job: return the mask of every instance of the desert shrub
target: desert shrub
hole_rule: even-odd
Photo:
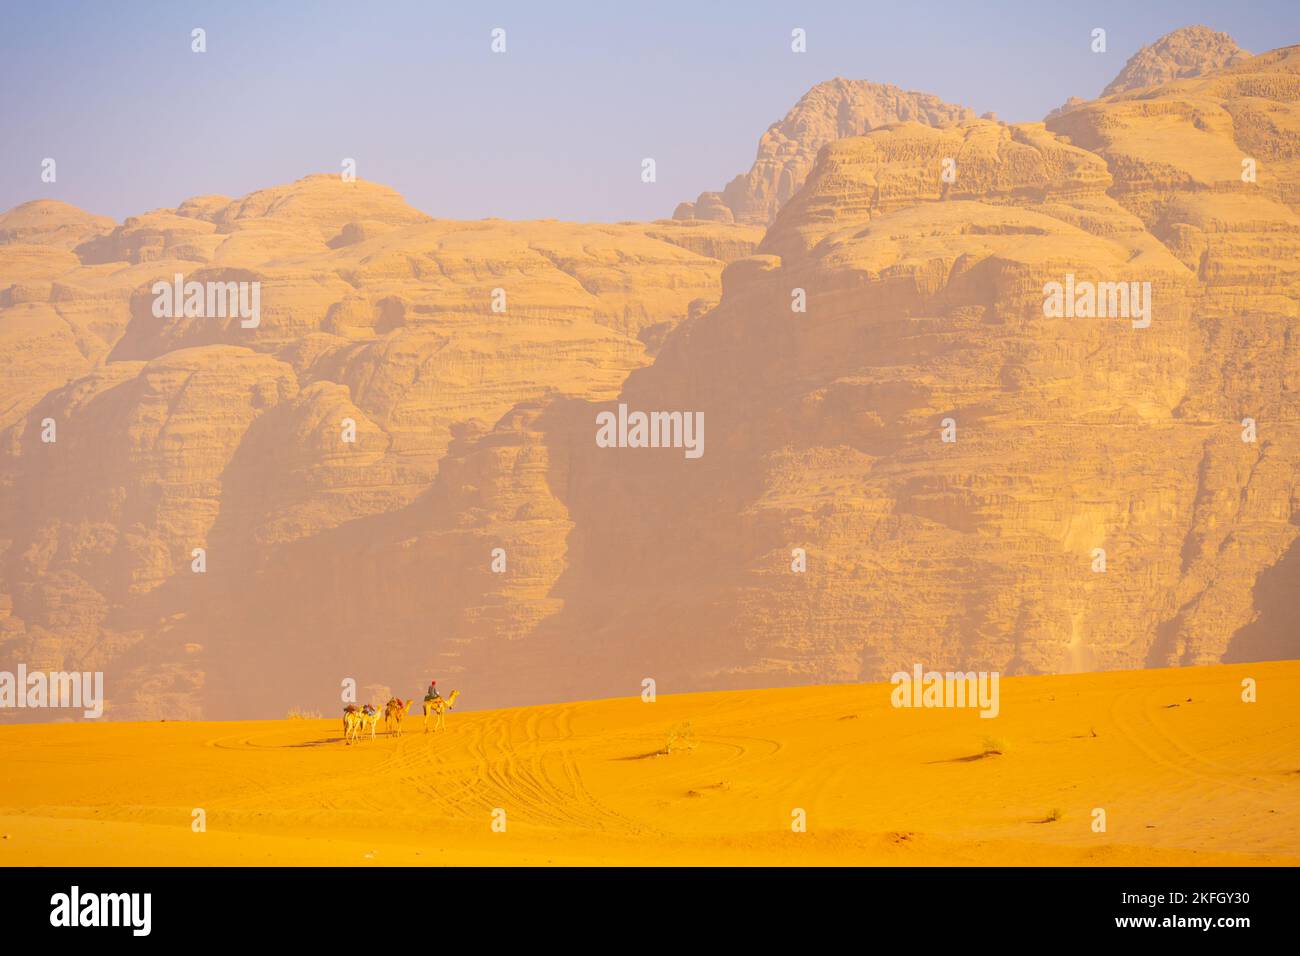
[[[1003,755],[1009,751],[1009,743],[1005,738],[997,737],[987,736],[982,738],[981,747],[981,756]]]
[[[691,722],[685,721],[674,725],[669,729],[664,753],[689,752],[695,749],[697,742]]]

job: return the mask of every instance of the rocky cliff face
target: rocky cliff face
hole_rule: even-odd
[[[105,669],[114,717],[278,715],[293,705],[327,710],[344,676],[411,694],[437,675],[477,706],[637,693],[647,676],[663,691],[882,678],[912,665],[1041,673],[1300,655],[1294,600],[1300,581],[1300,195],[1300,48],[1287,48],[1151,89],[1117,93],[1037,124],[902,122],[820,144],[812,170],[769,228],[703,221],[613,225],[428,221],[376,186],[312,179],[235,202],[211,196],[104,230],[82,222],[49,246],[27,239],[0,246],[7,373],[0,450],[0,665]],[[152,316],[149,286],[175,272],[262,283],[262,324]],[[597,413],[628,409],[704,413],[704,450],[598,447]],[[1146,315],[1059,315],[1043,307],[1049,283],[1138,283]],[[206,573],[191,572],[193,548],[206,548]],[[45,419],[58,423],[57,443],[40,441]],[[356,422],[356,442],[341,441],[342,420]],[[492,290],[505,290],[506,312],[492,312]]]
[[[892,85],[838,78],[814,86],[781,121],[772,125],[760,140],[756,160],[750,171],[733,179],[721,193],[705,192],[694,202],[679,203],[673,219],[747,223],[765,226],[771,223],[780,208],[801,188],[822,147],[838,139],[860,135],[887,124],[908,121],[940,126],[975,117],[969,109],[944,102],[933,95],[904,90]]]
[[[1104,158],[1115,179],[1112,195],[1197,277],[1197,292],[1187,348],[1194,360],[1187,391],[1175,409],[1176,419],[1186,433],[1199,433],[1195,453],[1185,460],[1196,481],[1180,555],[1180,574],[1167,596],[1171,610],[1146,658],[1152,664],[1206,662],[1245,653],[1247,643],[1266,656],[1293,656],[1298,648],[1296,625],[1271,615],[1241,636],[1263,606],[1257,583],[1295,547],[1300,366],[1296,343],[1297,291],[1300,287],[1300,218],[1296,218],[1300,176],[1300,49],[1293,47],[1243,60],[1202,77],[1165,84],[1158,90],[1115,95],[1056,119],[1047,128]],[[1242,422],[1248,418],[1258,424],[1258,441],[1241,441]]]
[[[674,325],[716,304],[723,260],[753,252],[762,230],[702,223],[591,226],[563,223],[439,222],[410,209],[388,188],[321,175],[237,200],[207,196],[111,225],[60,204],[29,204],[0,217],[0,325],[7,343],[0,411],[0,664],[110,670],[118,717],[233,713],[221,703],[204,705],[204,686],[223,674],[214,657],[240,673],[228,633],[214,633],[215,619],[254,602],[267,563],[290,546],[373,516],[396,514],[427,493],[461,423],[494,422],[518,404],[557,392],[592,400],[615,396],[630,371],[646,363]],[[261,315],[253,328],[234,316],[154,315],[155,282],[258,283]],[[303,656],[302,630],[276,637],[294,660]],[[206,571],[193,573],[194,549],[206,551]],[[343,441],[345,422],[352,422],[354,441]]]
[[[805,187],[784,208],[756,255],[727,267],[720,307],[680,327],[652,367],[633,373],[620,397],[630,408],[703,410],[710,451],[693,463],[674,452],[613,452],[590,445],[594,407],[564,405],[540,415],[567,509],[566,562],[549,593],[574,597],[537,628],[505,693],[527,699],[529,673],[564,660],[565,691],[627,692],[643,675],[688,688],[881,678],[917,660],[1022,673],[1180,664],[1300,654],[1300,638],[1282,596],[1297,579],[1297,314],[1295,194],[1296,48],[1150,94],[1113,97],[1046,127],[975,121],[938,129],[906,123],[827,145]],[[1043,288],[1070,275],[1081,281],[1150,283],[1151,323],[1142,329],[1125,317],[1046,317]],[[1243,182],[1243,158],[1262,156],[1258,172]],[[791,571],[796,547],[807,551],[808,572]],[[807,294],[807,313],[791,312],[795,290]],[[944,160],[957,157],[955,182],[943,181]],[[1246,417],[1260,429],[1254,441],[1243,441]]]

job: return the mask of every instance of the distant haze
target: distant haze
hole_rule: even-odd
[[[759,135],[815,83],[837,76],[894,83],[1012,121],[1036,121],[1071,96],[1096,97],[1136,50],[1174,28],[1203,22],[1256,53],[1300,40],[1300,12],[1294,3],[1276,1],[1247,4],[1191,2],[1005,3],[991,11],[954,3],[825,3],[808,10],[789,3],[518,4],[332,3],[215,6],[178,3],[27,3],[7,5],[0,37],[0,211],[36,198],[56,198],[116,219],[211,193],[237,196],[314,172],[337,172],[345,156],[356,159],[358,176],[393,186],[415,207],[440,218],[556,218],[596,221],[667,218],[677,202],[718,187],[750,167]],[[1095,26],[1108,30],[1109,52],[1092,54],[1088,36]],[[190,32],[197,26],[207,30],[207,53],[191,53]],[[808,53],[790,52],[791,29],[807,30]],[[491,30],[506,29],[507,53],[490,52]],[[641,160],[656,159],[657,183],[641,183]],[[57,160],[57,183],[40,181],[44,157]]]

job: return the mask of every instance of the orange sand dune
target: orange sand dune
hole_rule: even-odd
[[[831,686],[606,700],[495,711],[452,712],[446,732],[424,735],[419,717],[409,718],[407,734],[346,746],[336,719],[214,723],[118,723],[0,727],[0,761],[6,772],[0,799],[0,865],[81,864],[887,864],[1300,864],[1300,662],[1274,663],[1008,679],[1001,682],[1001,716],[982,720],[974,710],[893,709],[888,684]],[[691,730],[665,755],[670,729],[686,721]],[[1244,677],[1258,681],[1258,703],[1240,700]],[[1091,831],[1092,810],[1106,809],[1107,833]],[[807,833],[791,832],[795,808],[806,811]],[[192,832],[194,808],[205,810],[207,832]],[[506,832],[491,829],[496,808],[505,810]],[[996,738],[1002,755],[981,756],[987,738]]]

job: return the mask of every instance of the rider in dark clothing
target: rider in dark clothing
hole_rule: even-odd
[[[425,699],[428,700],[437,700],[440,696],[436,686],[436,680],[431,680]]]

